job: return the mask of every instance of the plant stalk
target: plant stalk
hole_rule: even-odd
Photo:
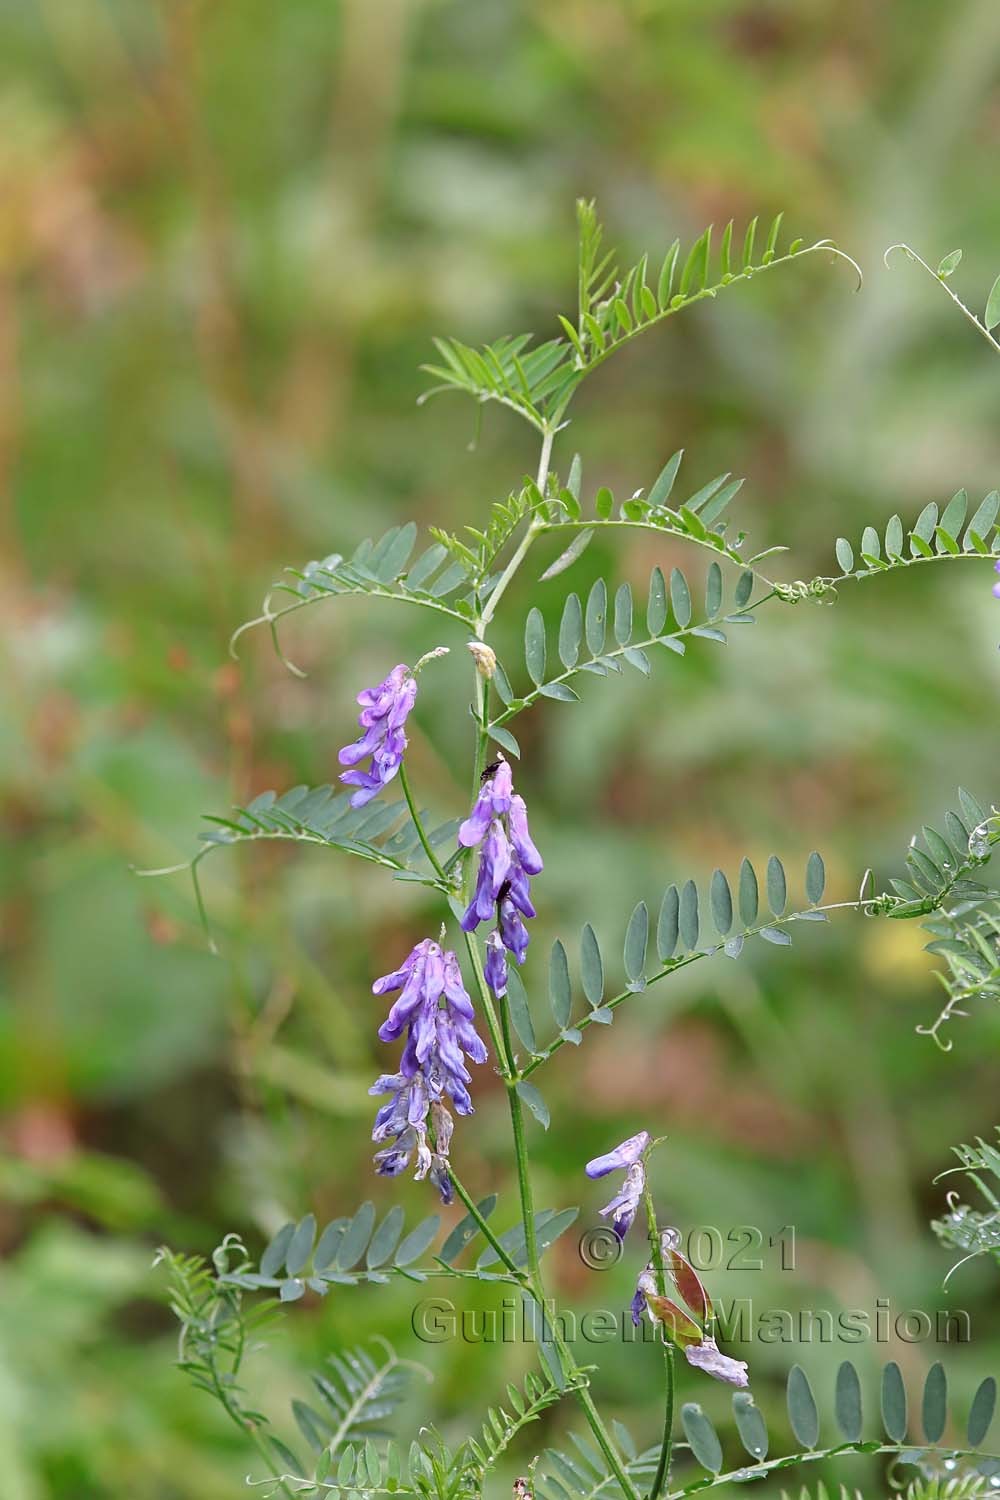
[[[519,568],[544,523],[533,518],[493,589],[481,613],[477,628],[477,637],[482,638],[485,629],[492,619],[500,599]],[[545,426],[536,482],[538,489],[544,497],[555,432],[554,426]]]
[[[658,1500],[668,1482],[671,1462],[674,1413],[674,1357],[673,1346],[661,1333],[664,1361],[664,1411],[663,1432],[658,1463],[650,1488],[648,1500]],[[651,1257],[658,1294],[662,1297],[666,1296],[666,1279],[661,1238],[651,1191],[647,1182],[644,1192],[648,1236],[651,1250]]]
[[[448,878],[429,840],[411,790],[404,757],[400,763],[398,776],[412,820],[422,847],[433,869],[443,883],[448,885]]]

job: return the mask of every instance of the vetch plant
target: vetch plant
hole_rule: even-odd
[[[927,507],[908,531],[900,518],[834,545],[839,573],[781,582],[762,566],[781,547],[755,552],[727,516],[742,482],[721,474],[679,499],[680,452],[672,455],[652,484],[618,503],[606,486],[587,496],[578,457],[560,467],[554,447],[579,384],[621,346],[696,302],[819,252],[850,260],[828,241],[780,246],[780,216],[759,244],[754,220],[738,246],[730,223],[716,251],[708,229],[684,255],[676,241],[654,270],[646,256],[622,274],[604,243],[592,204],[580,204],[577,314],[560,318],[561,335],[536,346],[524,335],[480,348],[440,340],[435,387],[512,409],[539,433],[538,470],[461,537],[438,529],[421,552],[413,523],[287,574],[246,627],[267,624],[278,650],[281,620],[332,598],[380,597],[434,614],[449,644],[359,690],[359,737],[340,751],[342,791],[328,786],[265,794],[212,824],[190,866],[204,917],[197,867],[210,852],[238,843],[277,838],[323,845],[427,888],[439,906],[432,928],[371,990],[392,1000],[378,1037],[402,1045],[397,1070],[375,1081],[374,1172],[427,1179],[446,1206],[458,1199],[465,1213],[439,1244],[438,1214],[407,1230],[397,1206],[378,1222],[371,1202],[319,1229],[311,1214],[284,1226],[257,1261],[230,1235],[209,1266],[164,1251],[182,1334],[181,1364],[255,1442],[266,1472],[255,1478],[271,1493],[477,1497],[522,1431],[556,1403],[576,1403],[589,1432],[569,1451],[534,1453],[521,1492],[545,1500],[653,1500],[745,1479],[833,1453],[878,1453],[919,1466],[919,1486],[968,1468],[970,1495],[1000,1464],[979,1453],[994,1413],[995,1382],[983,1381],[962,1443],[945,1442],[946,1384],[942,1366],[932,1367],[921,1403],[922,1436],[910,1430],[899,1368],[886,1366],[880,1398],[883,1432],[864,1438],[858,1372],[846,1362],[836,1377],[837,1442],[820,1448],[816,1398],[798,1365],[788,1375],[787,1408],[797,1450],[770,1458],[767,1426],[750,1393],[754,1370],[718,1345],[711,1296],[655,1207],[647,1171],[661,1117],[580,1168],[591,1180],[614,1176],[616,1192],[601,1211],[629,1254],[642,1218],[649,1250],[637,1256],[633,1320],[651,1319],[660,1349],[664,1417],[659,1441],[644,1450],[600,1409],[600,1372],[580,1365],[560,1329],[543,1269],[544,1253],[577,1218],[578,1208],[536,1209],[527,1114],[547,1127],[548,1110],[534,1076],[566,1044],[578,1046],[634,996],[713,954],[735,960],[754,937],[780,948],[834,911],[926,923],[949,999],[932,1036],[976,998],[999,998],[1000,893],[980,879],[1000,834],[1000,817],[964,791],[941,831],[927,825],[908,850],[904,872],[879,893],[869,872],[856,896],[824,904],[825,864],[817,852],[806,862],[803,900],[791,901],[785,865],[774,855],[760,874],[746,858],[734,874],[668,884],[657,903],[637,902],[621,940],[621,985],[591,923],[539,962],[529,930],[544,889],[544,860],[529,831],[529,810],[515,785],[517,717],[542,700],[560,713],[598,678],[629,669],[649,678],[656,658],[723,643],[764,609],[835,597],[847,584],[930,561],[1000,559],[995,492],[969,518],[966,493]],[[532,1317],[540,1366],[487,1413],[482,1432],[452,1448],[432,1429],[422,1429],[406,1451],[376,1434],[415,1372],[390,1352],[335,1355],[313,1381],[317,1396],[292,1407],[302,1444],[294,1451],[243,1394],[248,1338],[261,1314],[248,1301],[263,1292],[285,1302],[359,1284],[466,1277],[518,1291]],[[708,557],[702,590],[680,569],[653,568],[643,601],[624,583],[566,592],[554,641],[536,607],[525,620],[523,662],[502,661],[488,636],[512,581],[546,537],[563,543],[541,580],[568,574],[598,532],[640,529]],[[445,823],[431,820],[408,776],[407,737],[420,720],[418,676],[431,659],[466,649],[474,729],[468,798]],[[467,1178],[465,1143],[474,1134],[474,1069],[490,1066],[504,1083],[519,1204],[515,1222]],[[733,1387],[734,1423],[747,1458],[727,1470],[717,1432],[695,1398],[682,1404],[678,1442],[674,1388],[710,1377]],[[538,990],[547,988],[551,1025],[540,1034]]]

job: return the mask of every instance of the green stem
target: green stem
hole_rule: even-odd
[[[529,524],[524,534],[493,589],[483,609],[479,623],[479,635],[492,620],[498,602],[516,573],[542,527],[533,519]]]
[[[663,1432],[658,1462],[647,1500],[658,1500],[669,1478],[672,1449],[672,1440],[674,1413],[674,1374],[673,1347],[661,1333],[664,1362],[664,1411]],[[662,1297],[666,1295],[666,1276],[663,1258],[663,1249],[651,1191],[647,1183],[643,1190],[651,1255],[658,1294]]]
[[[477,665],[475,671],[475,699],[474,706],[477,729],[471,797],[474,804],[479,793],[486,762],[488,742],[489,715],[487,683]]]
[[[506,1080],[508,1102],[515,1148],[515,1161],[525,1237],[526,1255],[532,1292],[544,1316],[545,1306],[545,1293],[537,1246],[534,1209],[522,1104],[518,1093],[514,1054],[506,1005],[501,1005],[501,1022],[512,1076]],[[625,1496],[632,1500],[638,1500],[638,1491],[630,1479],[586,1385],[575,1386],[575,1393],[594,1436]],[[557,1319],[553,1317],[551,1330],[553,1343],[569,1378],[574,1379],[580,1372],[575,1359],[559,1329]]]
[[[581,1406],[595,1439],[624,1495],[633,1500],[640,1500],[639,1492],[629,1476],[614,1446],[587,1386],[582,1385],[574,1388],[574,1393]],[[562,1358],[572,1360],[564,1340],[557,1329],[553,1328],[554,1341]],[[572,1374],[578,1373],[572,1364]]]
[[[448,883],[447,876],[430,843],[411,790],[404,757],[400,764],[398,776],[420,843],[432,867],[442,882]]]
[[[529,1271],[537,1285],[541,1301],[544,1295],[538,1255],[533,1204],[533,1195],[528,1164],[522,1103],[518,1093],[516,1079],[509,1077],[506,1081],[508,1102],[514,1141],[515,1159],[522,1216],[524,1224],[526,1249]],[[505,1042],[509,1049],[510,1039],[506,1005],[501,1012]]]
[[[488,987],[485,981],[481,958],[474,935],[463,932],[466,949],[476,978],[479,995],[499,1073],[506,1083],[508,1082],[507,1051],[497,1019],[496,1010]]]
[[[553,1318],[550,1330],[568,1380],[572,1383],[573,1394],[579,1402],[594,1436],[625,1496],[632,1500],[641,1500],[638,1491],[628,1476],[586,1385],[575,1383],[584,1378]],[[537,1264],[533,1275],[517,1267],[492,1230],[449,1163],[449,1173],[457,1194],[484,1237],[525,1291],[545,1314],[545,1297]]]
[[[449,1176],[462,1203],[484,1237],[497,1254],[504,1265],[525,1289],[535,1296],[535,1292],[524,1269],[517,1267],[510,1254],[503,1246],[480,1211],[477,1205],[456,1174],[453,1166],[449,1161]]]
[[[888,268],[888,258],[894,250],[902,250],[912,261],[916,263],[937,283],[942,287],[962,314],[995,351],[1000,352],[1000,344],[985,325],[961,300],[948,284],[944,278],[935,271],[906,243],[899,243],[891,246],[884,252],[883,259],[884,263]]]
[[[270,1474],[277,1483],[281,1493],[292,1500],[292,1493],[282,1475],[282,1471],[275,1458],[268,1450],[256,1426],[234,1401],[230,1390],[223,1381],[214,1358],[210,1357],[207,1362],[211,1375],[214,1394],[229,1418],[252,1443],[260,1455]],[[242,1359],[242,1351],[234,1359],[233,1367],[228,1379],[234,1382]]]
[[[533,516],[522,538],[493,589],[482,611],[478,624],[477,635],[481,638],[486,627],[492,619],[500,599],[519,568],[536,537],[544,527],[544,521]],[[541,450],[536,481],[538,490],[545,495],[552,449],[556,427],[548,425],[543,429]]]
[[[515,1163],[525,1241],[526,1271],[517,1268],[450,1167],[455,1189],[468,1212],[504,1265],[519,1277],[524,1291],[536,1302],[545,1317],[545,1291],[540,1266],[522,1103],[516,1087],[519,1079],[507,1007],[500,1002],[500,1038],[496,1029],[496,1014],[475,940],[466,934],[467,948],[506,1089],[514,1144]],[[557,1326],[552,1327],[552,1341],[597,1443],[627,1500],[641,1500],[585,1385],[585,1379]],[[474,630],[481,641],[501,597],[522,562],[541,527],[532,521],[486,602]],[[472,795],[477,797],[486,760],[489,732],[488,689],[477,665],[475,680],[475,714],[477,729]],[[555,428],[545,428],[538,470],[538,488],[545,493]],[[472,862],[465,866],[463,885],[467,900],[471,894]]]

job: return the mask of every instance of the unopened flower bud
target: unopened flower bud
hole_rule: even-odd
[[[467,647],[476,662],[477,669],[482,677],[487,680],[492,680],[495,674],[497,663],[496,655],[490,646],[481,641],[474,640],[467,643]]]

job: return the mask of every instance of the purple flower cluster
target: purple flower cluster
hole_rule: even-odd
[[[372,989],[378,995],[401,990],[378,1034],[386,1043],[407,1035],[398,1073],[380,1076],[369,1091],[373,1095],[392,1095],[377,1111],[372,1137],[377,1143],[388,1142],[373,1158],[379,1174],[394,1176],[406,1170],[415,1152],[417,1181],[429,1176],[447,1205],[453,1196],[447,1161],[454,1121],[445,1101],[447,1096],[460,1116],[474,1113],[468,1087],[471,1077],[463,1058],[479,1063],[486,1061],[487,1049],[475,1029],[473,1005],[465,989],[455,952],[445,950],[429,938],[417,944],[399,969],[375,981]]]
[[[1000,598],[1000,582],[998,582],[993,585],[992,590],[994,597]],[[1000,561],[995,563],[995,571],[1000,574]]]
[[[341,774],[340,781],[358,788],[351,798],[351,807],[359,808],[371,801],[397,774],[408,742],[404,729],[406,719],[413,706],[417,691],[417,683],[408,666],[399,663],[377,687],[363,690],[356,698],[362,709],[358,719],[362,734],[356,741],[339,752],[339,763],[352,768]],[[370,756],[370,770],[352,769]]]
[[[624,1170],[626,1175],[621,1189],[600,1212],[602,1216],[612,1215],[612,1227],[619,1240],[623,1239],[635,1219],[645,1187],[645,1167],[644,1154],[650,1142],[649,1132],[641,1131],[618,1145],[610,1152],[587,1163],[585,1170],[588,1178],[599,1179],[615,1171]]]
[[[490,987],[498,997],[505,994],[507,981],[506,952],[512,953],[519,964],[523,964],[530,939],[523,919],[536,916],[530,897],[530,877],[542,871],[543,861],[530,836],[524,799],[513,791],[511,768],[501,755],[484,777],[474,808],[459,830],[458,843],[465,848],[481,847],[475,893],[460,923],[464,931],[473,932],[482,922],[493,920],[495,925],[487,940],[485,972]]]
[[[659,1261],[665,1283],[679,1296],[679,1303],[660,1293],[657,1263],[650,1259],[638,1277],[630,1309],[633,1324],[638,1327],[644,1312],[670,1343],[682,1349],[690,1365],[727,1384],[743,1389],[749,1386],[748,1364],[721,1353],[713,1336],[714,1312],[710,1298],[692,1264],[679,1252],[680,1234],[673,1227],[659,1230]],[[613,1227],[620,1238],[631,1225],[644,1189],[645,1154],[650,1138],[644,1130],[586,1165],[586,1173],[593,1178],[603,1177],[612,1171],[626,1169],[626,1179],[620,1194],[602,1210],[602,1214],[614,1213]]]

